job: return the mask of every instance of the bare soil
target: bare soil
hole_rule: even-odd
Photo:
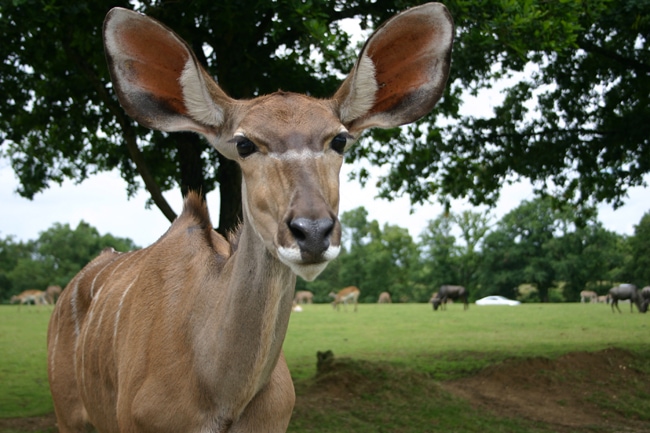
[[[504,417],[523,419],[544,423],[557,433],[592,432],[612,432],[639,433],[650,432],[649,403],[642,407],[633,404],[627,405],[627,401],[650,400],[650,376],[648,368],[639,369],[640,363],[633,353],[619,349],[608,349],[597,352],[574,352],[553,360],[544,358],[512,359],[489,367],[470,377],[439,383],[439,388],[467,401],[473,407]],[[329,378],[318,381],[319,385],[297,387],[298,395],[294,417],[318,407],[322,411],[328,405],[336,405],[343,401],[349,402],[359,389],[370,391],[379,384],[373,383],[373,377],[381,377],[375,381],[387,379],[385,374],[359,374],[358,368],[349,368],[344,361],[337,361],[324,367]],[[54,414],[39,417],[8,419],[0,419],[0,431],[39,432],[57,433]],[[373,363],[363,363],[364,368],[373,368]],[[410,380],[401,376],[399,381]],[[412,377],[415,382],[422,377]]]
[[[483,408],[505,417],[524,418],[557,426],[557,431],[568,432],[596,428],[601,431],[616,432],[650,432],[649,400],[650,396],[650,376],[647,369],[641,370],[639,362],[631,352],[619,349],[608,349],[598,352],[574,352],[553,360],[544,358],[514,359],[487,368],[474,376],[443,383],[443,388],[453,394],[469,401],[473,406]],[[645,407],[637,407],[640,399],[646,399]]]

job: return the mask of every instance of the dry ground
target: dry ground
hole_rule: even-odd
[[[571,353],[554,360],[542,358],[512,359],[490,367],[471,377],[435,384],[432,392],[440,392],[440,388],[469,402],[472,406],[504,417],[523,418],[548,424],[554,432],[589,432],[595,428],[599,431],[639,433],[650,432],[650,423],[647,412],[650,408],[650,403],[644,407],[627,407],[626,401],[630,399],[650,401],[650,375],[647,370],[638,368],[639,362],[632,353],[618,349],[609,349],[593,353],[580,352]],[[372,380],[373,374],[358,374],[358,361],[353,368],[343,360],[337,360],[328,368],[328,372],[308,386],[298,387],[298,397],[294,418],[317,407],[322,410],[331,404],[333,411],[344,410],[350,399],[377,386]],[[56,432],[54,415],[40,417],[0,420],[0,432],[8,430],[23,432],[42,431],[52,433]],[[371,363],[363,363],[363,367],[382,369],[379,380],[386,381],[385,366],[377,366]],[[422,380],[421,374],[413,373],[419,375],[412,380]]]

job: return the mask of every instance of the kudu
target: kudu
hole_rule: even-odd
[[[429,112],[443,93],[450,65],[454,23],[445,7],[434,3],[415,7],[392,18],[374,32],[364,46],[353,69],[334,96],[324,100],[282,91],[250,100],[232,100],[205,71],[185,41],[159,22],[126,9],[113,9],[107,14],[103,32],[108,63],[115,91],[126,112],[144,126],[165,131],[189,130],[202,134],[223,155],[238,162],[242,172],[243,226],[229,241],[213,231],[206,206],[196,194],[188,194],[181,214],[159,241],[145,249],[128,253],[105,251],[82,270],[64,290],[52,316],[48,334],[48,373],[60,433],[83,432],[91,425],[99,432],[286,432],[295,399],[291,378],[281,349],[290,318],[296,275],[312,281],[339,252],[341,231],[337,216],[339,204],[339,173],[345,151],[367,127],[393,127],[415,121]]]

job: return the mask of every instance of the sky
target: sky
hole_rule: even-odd
[[[18,240],[36,240],[40,233],[52,227],[54,223],[68,224],[74,229],[82,220],[94,227],[101,233],[132,239],[138,246],[144,247],[156,241],[169,228],[169,223],[157,208],[145,209],[147,195],[144,190],[131,199],[127,199],[126,184],[115,171],[96,175],[77,185],[67,180],[60,186],[54,184],[31,201],[21,197],[15,192],[18,182],[7,160],[0,158],[0,239],[12,235]],[[347,173],[353,166],[344,166],[341,176],[341,213],[362,206],[367,209],[369,219],[378,221],[381,225],[388,223],[406,228],[414,238],[418,237],[429,220],[436,218],[443,210],[439,204],[416,205],[412,210],[408,197],[403,197],[391,202],[385,200],[375,199],[376,191],[372,186],[362,189],[356,181],[347,181]],[[606,228],[621,234],[633,234],[635,226],[646,212],[650,211],[649,189],[639,187],[631,190],[625,206],[615,211],[605,204],[599,208],[599,219]],[[531,186],[525,183],[505,187],[498,205],[491,212],[497,220],[520,204],[522,200],[533,198]],[[208,194],[208,203],[214,224],[218,223],[219,203],[218,191]],[[176,212],[180,213],[182,202],[179,191],[173,191],[164,195]],[[464,210],[487,211],[485,207],[476,208],[461,200],[452,202],[452,211],[457,212]],[[375,185],[372,180],[367,185]]]

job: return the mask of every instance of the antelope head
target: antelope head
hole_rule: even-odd
[[[264,244],[268,252],[306,280],[313,280],[339,252],[341,233],[338,217],[339,197],[339,173],[345,152],[364,130],[372,127],[389,128],[412,122],[427,114],[442,95],[449,72],[454,22],[442,4],[430,3],[410,9],[392,18],[377,29],[365,44],[352,71],[332,98],[322,100],[295,93],[279,92],[249,100],[236,100],[228,96],[200,65],[190,47],[175,33],[157,21],[132,11],[117,8],[110,11],[104,24],[105,46],[112,79],[120,102],[128,114],[144,126],[164,131],[194,131],[201,134],[224,156],[239,163],[243,177],[244,227],[249,227]]]

